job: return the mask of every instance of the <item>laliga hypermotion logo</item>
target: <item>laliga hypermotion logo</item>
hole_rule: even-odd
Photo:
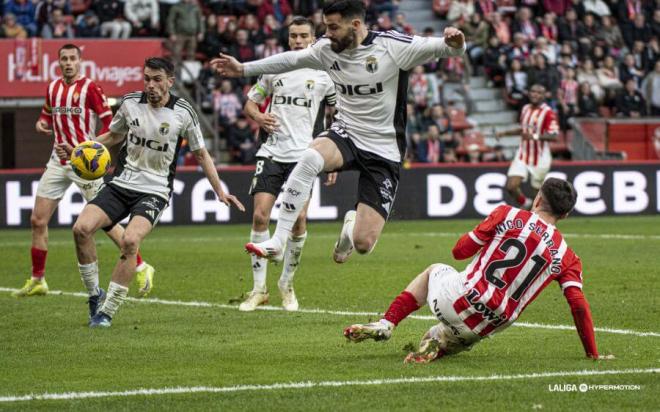
[[[49,82],[56,79],[61,75],[57,58],[46,51],[41,55],[40,70],[36,72],[24,70],[24,65],[21,61],[21,53],[7,53],[8,82]],[[92,60],[83,60],[81,63],[81,74],[97,82],[101,82],[114,83],[117,87],[121,87],[128,82],[136,82],[142,80],[142,68],[140,65],[132,66],[118,66],[110,64],[98,63]]]

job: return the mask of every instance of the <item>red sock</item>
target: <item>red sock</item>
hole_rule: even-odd
[[[386,320],[396,325],[410,314],[420,308],[415,298],[409,291],[404,291],[394,299],[384,316]]]
[[[45,271],[45,266],[47,254],[47,250],[37,249],[39,248],[31,247],[32,271],[32,276],[36,278],[43,278]]]
[[[521,205],[524,205],[527,199],[526,198],[524,194],[520,194],[517,198],[517,202]]]
[[[143,262],[143,260],[139,252],[137,254],[136,267],[140,266]]]

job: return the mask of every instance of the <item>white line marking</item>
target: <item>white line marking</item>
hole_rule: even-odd
[[[32,394],[17,396],[0,396],[0,402],[12,402],[42,400],[64,400],[117,397],[167,395],[176,394],[207,393],[224,393],[254,391],[300,389],[355,386],[370,386],[400,384],[435,383],[440,382],[491,381],[504,381],[528,379],[538,379],[558,377],[597,376],[606,376],[632,374],[643,374],[660,373],[660,368],[650,368],[646,369],[594,370],[547,372],[510,375],[467,376],[434,376],[364,380],[342,381],[324,381],[314,382],[310,381],[268,384],[242,385],[219,387],[198,386],[193,387],[146,388],[124,391],[75,392]]]
[[[179,235],[168,237],[160,237],[148,238],[145,242],[152,243],[178,243],[184,240],[187,242],[205,242],[231,240],[242,239],[249,242],[249,236],[232,234],[223,234],[215,236],[197,236],[187,237]],[[566,238],[598,239],[605,240],[660,240],[660,235],[618,234],[569,233],[561,233]],[[380,237],[405,237],[409,238],[422,237],[448,237],[457,239],[465,233],[459,232],[385,232]],[[32,244],[30,240],[16,240],[14,241],[6,241],[0,242],[0,247],[21,247]],[[49,246],[69,245],[73,244],[73,240],[49,240]],[[321,234],[311,235],[315,238],[322,239],[337,239],[337,234]],[[96,244],[112,244],[111,240],[104,238],[96,239]]]
[[[194,307],[215,308],[237,310],[237,305],[222,304],[199,301],[191,301],[169,300],[154,298],[144,298],[140,299],[131,297],[127,297],[128,301],[140,303]],[[360,316],[382,316],[382,313],[366,311],[352,311],[330,310],[315,308],[300,308],[297,313],[316,314],[357,317]],[[628,335],[632,335],[642,337],[660,337],[660,333],[656,332],[645,332],[632,330],[597,327],[593,329],[598,332]],[[568,330],[575,330],[575,327],[570,325],[553,325],[536,323],[514,322],[512,326],[537,329]],[[88,298],[88,294],[79,292],[68,292],[55,290],[49,292],[49,295],[57,295]],[[268,311],[283,311],[282,307],[264,305],[257,307],[257,310]],[[413,315],[409,315],[408,319],[425,320],[436,320],[435,316]],[[0,287],[0,292],[13,292],[19,289],[12,288]]]

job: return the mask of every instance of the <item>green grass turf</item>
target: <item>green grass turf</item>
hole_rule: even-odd
[[[130,302],[121,307],[110,330],[88,330],[85,298],[56,295],[18,300],[0,291],[0,397],[49,392],[111,391],[182,386],[227,386],[297,382],[348,381],[410,377],[508,375],[562,371],[660,368],[660,337],[596,333],[600,353],[615,353],[617,360],[597,362],[586,360],[575,331],[513,327],[475,346],[474,350],[427,365],[403,366],[406,345],[417,341],[433,321],[406,320],[387,343],[347,344],[340,331],[348,324],[370,320],[363,316],[258,311],[246,314],[233,309],[192,307]],[[316,410],[468,409],[561,410],[578,407],[588,410],[658,410],[660,385],[657,373],[625,375],[545,378],[502,381],[416,383],[388,385],[141,396],[94,399],[0,403],[0,409],[75,409]],[[459,234],[471,228],[476,221],[430,221],[422,222],[389,222],[372,256],[354,256],[349,263],[339,266],[331,262],[331,251],[340,224],[311,224],[301,266],[296,276],[296,290],[302,308],[353,311],[382,312],[413,277],[431,263],[444,261],[462,270],[466,263],[453,261],[450,251]],[[660,332],[657,286],[660,281],[660,217],[631,217],[623,218],[572,218],[558,226],[583,261],[585,289],[597,327]],[[158,227],[142,245],[143,256],[157,268],[153,298],[227,304],[251,288],[250,258],[241,251],[250,229],[246,226]],[[82,292],[70,230],[52,230],[46,277],[52,290]],[[21,287],[29,272],[29,231],[0,231],[0,287]],[[570,312],[558,287],[551,284],[520,318],[520,322],[572,325]],[[639,391],[550,392],[550,384],[640,384]],[[106,286],[117,256],[116,248],[102,235],[97,236],[102,286]],[[272,305],[280,305],[276,284],[282,267],[268,266]],[[592,236],[601,234],[638,235],[627,239]],[[417,313],[429,316],[427,307]]]

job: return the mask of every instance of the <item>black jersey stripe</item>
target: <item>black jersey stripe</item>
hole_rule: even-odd
[[[197,115],[190,105],[189,104],[185,105],[180,103],[179,104],[180,100],[175,103],[175,107],[180,107],[186,110],[189,114],[193,121],[193,125],[195,125],[195,126],[199,124],[199,121]]]

